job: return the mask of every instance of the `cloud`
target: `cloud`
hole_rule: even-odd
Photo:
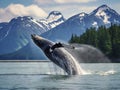
[[[86,3],[95,1],[97,0],[54,0],[58,3]]]
[[[10,5],[5,8],[0,8],[0,22],[7,22],[11,20],[12,18],[20,16],[31,16],[35,18],[37,18],[46,17],[47,15],[47,13],[42,9],[36,5],[25,6],[21,4],[12,4]]]
[[[34,3],[40,5],[45,5],[48,4],[46,5],[51,4],[55,4],[57,2],[54,0],[34,0]]]
[[[54,4],[55,3],[60,4],[73,3],[86,3],[95,1],[97,0],[34,0],[35,3],[40,5],[41,4]]]

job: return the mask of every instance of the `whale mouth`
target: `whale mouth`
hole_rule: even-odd
[[[38,38],[39,36],[35,34],[31,34],[31,39],[32,37],[33,42],[39,46],[41,39],[42,38]]]
[[[47,41],[43,38],[40,36],[35,34],[31,34],[31,37],[34,43],[39,47],[44,50],[44,48],[48,45],[46,44],[51,44],[51,43]]]
[[[31,36],[33,39],[36,35],[37,34],[31,34]]]
[[[43,40],[43,38],[35,34],[31,34],[32,39],[35,40]]]
[[[76,60],[72,55],[73,54],[71,54],[67,51],[63,45],[64,44],[58,43],[54,44],[56,43],[53,42],[41,37],[41,36],[34,34],[31,35],[31,36],[33,40],[34,43],[40,48],[41,48],[45,55],[54,63],[60,67],[67,73],[69,74],[67,75],[78,75],[82,73],[81,68]]]

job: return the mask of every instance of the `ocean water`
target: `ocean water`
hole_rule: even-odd
[[[0,65],[0,90],[120,90],[120,64],[114,63],[108,63],[110,64],[103,63],[95,64],[97,63],[89,64],[80,64],[83,70],[84,70],[88,73],[81,75],[77,76],[79,75],[70,76],[66,75],[66,73],[61,69],[52,63],[50,62],[1,62]]]

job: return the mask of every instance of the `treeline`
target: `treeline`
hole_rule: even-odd
[[[71,39],[68,41],[71,43],[75,43],[86,44],[91,45],[98,48],[104,53],[108,56],[112,58],[120,58],[120,25],[114,25],[116,24],[112,25],[108,28],[107,28],[104,26],[99,27],[96,31],[96,28],[91,28],[86,30],[86,32],[79,36],[75,35],[72,35]]]

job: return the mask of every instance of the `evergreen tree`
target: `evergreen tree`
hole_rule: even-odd
[[[86,32],[79,36],[75,35],[72,35],[72,36],[69,42],[72,43],[76,43],[87,44],[92,45],[98,48],[105,53],[105,54],[111,56],[109,57],[113,57],[120,58],[120,25],[111,24],[111,27],[107,28],[104,26],[99,27],[97,30],[94,28],[86,29]]]
[[[111,25],[111,28],[110,26],[109,31],[111,36],[112,50],[111,52],[112,56],[116,57],[120,57],[120,24],[119,26],[114,24],[115,25]]]
[[[111,45],[111,38],[109,32],[106,28],[105,26],[102,26],[98,28],[98,48],[102,50],[105,54],[109,54],[110,53],[112,48]]]

